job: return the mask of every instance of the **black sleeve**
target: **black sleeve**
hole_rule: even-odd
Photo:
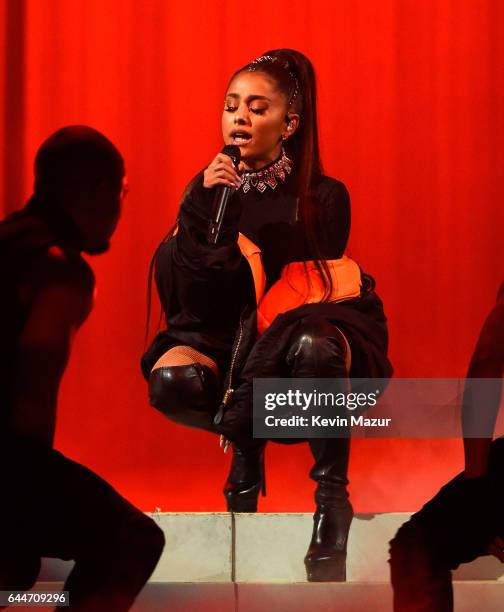
[[[350,223],[351,219],[349,194],[344,184],[334,179],[327,177],[322,177],[317,187],[316,195],[317,199],[315,210],[315,236],[320,255],[324,259],[338,259],[342,257],[346,248],[350,231]],[[314,259],[313,249],[309,247],[308,240],[301,222],[298,220],[296,229],[295,248],[288,260],[293,261],[304,261]]]
[[[351,210],[349,193],[346,187],[342,182],[326,177],[321,184],[319,188],[319,198],[321,206],[321,218],[319,223],[323,238],[322,243],[326,259],[337,259],[342,257],[345,251],[350,233],[351,219]]]
[[[156,260],[156,282],[170,334],[174,334],[181,339],[187,336],[187,343],[200,349],[210,343],[220,350],[230,349],[239,321],[240,314],[246,303],[253,299],[254,293],[251,271],[237,244],[238,226],[241,211],[239,198],[233,197],[229,201],[218,245],[212,245],[207,242],[206,237],[211,218],[213,202],[213,190],[204,188],[200,174],[181,206],[177,234],[160,248]]]

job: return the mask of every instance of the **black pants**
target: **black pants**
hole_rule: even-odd
[[[391,577],[394,594],[394,612],[453,612],[453,596],[451,570],[457,568],[459,564],[472,561],[478,557],[486,554],[488,546],[496,536],[504,536],[504,437],[493,442],[488,477],[466,480],[459,475],[442,488],[434,498],[401,527],[391,543],[390,553]]]
[[[4,445],[0,454],[4,471],[1,478],[3,500],[0,512],[0,590],[24,590],[32,587],[38,576],[41,557],[52,557],[76,561],[63,589],[70,591],[70,607],[62,609],[86,612],[120,612],[128,610],[155,567],[164,546],[163,532],[154,522],[115,491],[109,484],[85,467],[65,457],[60,452],[19,444]]]

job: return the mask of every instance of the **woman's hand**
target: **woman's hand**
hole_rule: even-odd
[[[204,178],[203,185],[207,188],[212,188],[219,185],[229,186],[236,189],[240,187],[241,183],[241,179],[238,173],[243,171],[244,167],[243,161],[239,164],[238,169],[234,167],[231,157],[220,152],[211,162],[204,172]]]

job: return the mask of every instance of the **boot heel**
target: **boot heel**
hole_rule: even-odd
[[[307,577],[307,580],[311,582],[346,582],[346,553],[341,552],[331,558],[323,559],[305,559],[305,565]]]
[[[340,508],[329,508],[319,506],[314,516],[314,521],[312,539],[304,560],[307,574],[307,580],[311,582],[346,582],[346,567],[348,535],[353,516],[353,508],[347,499]]]
[[[224,493],[228,512],[247,513],[253,513],[257,512],[258,497],[261,489],[261,482],[260,482],[247,489],[238,492],[234,491],[228,491]]]

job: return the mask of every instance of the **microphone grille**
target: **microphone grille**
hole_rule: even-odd
[[[232,158],[233,162],[233,163],[236,167],[240,163],[241,157],[241,152],[239,147],[235,145],[227,145],[225,146],[224,146],[221,152],[226,155]]]

